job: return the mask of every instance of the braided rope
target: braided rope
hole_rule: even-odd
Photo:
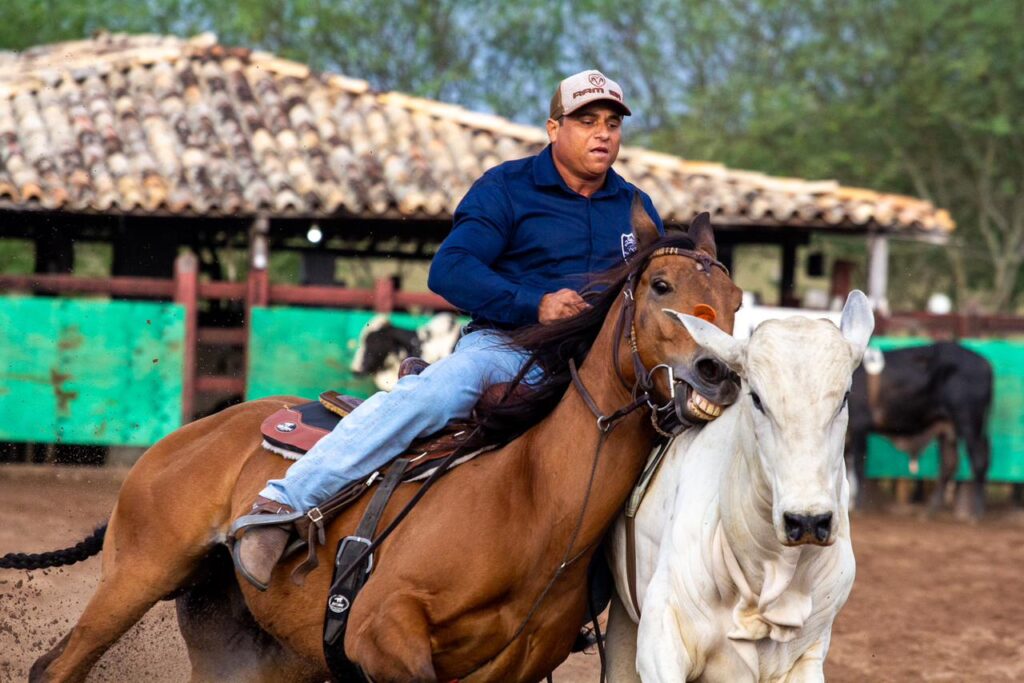
[[[105,523],[99,527],[88,537],[71,547],[59,550],[42,553],[8,553],[0,558],[0,568],[9,569],[29,570],[70,565],[84,560],[99,553],[102,549],[103,541],[108,525]]]

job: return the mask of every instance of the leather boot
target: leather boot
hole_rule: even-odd
[[[233,555],[235,566],[239,574],[260,591],[266,591],[274,568],[284,552],[291,533],[291,524],[299,515],[289,506],[261,496],[256,499],[250,514],[237,521],[233,529],[235,533],[244,530],[240,540],[236,540]],[[275,519],[279,520],[281,524],[274,524]]]

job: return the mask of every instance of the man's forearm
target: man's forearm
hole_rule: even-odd
[[[428,282],[429,288],[458,308],[480,318],[507,325],[525,325],[537,322],[541,299],[547,292],[542,289],[513,283],[470,254],[458,249],[442,249],[435,257],[431,267]]]

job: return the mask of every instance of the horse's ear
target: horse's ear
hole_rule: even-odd
[[[709,212],[702,212],[693,219],[689,227],[688,234],[694,242],[695,248],[708,254],[713,258],[717,258],[717,251]]]
[[[637,240],[638,248],[642,249],[655,242],[661,236],[656,225],[648,213],[640,194],[637,190],[633,195],[631,210],[631,217],[632,231]]]

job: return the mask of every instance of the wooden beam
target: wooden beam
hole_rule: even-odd
[[[198,343],[213,346],[243,346],[246,342],[246,330],[243,328],[206,327],[198,329]]]
[[[889,314],[889,304],[887,296],[889,252],[888,236],[876,233],[868,237],[869,264],[868,269],[868,296],[875,311],[885,314]]]
[[[796,293],[795,282],[797,250],[798,244],[793,240],[786,240],[782,246],[782,271],[780,280],[779,297],[780,305],[786,307],[798,307],[800,302]]]
[[[198,305],[198,260],[192,252],[184,252],[175,259],[174,300],[185,307],[185,334],[183,356],[182,425],[188,423],[193,419],[196,387],[196,361]]]
[[[246,380],[244,377],[224,376],[216,376],[209,375],[197,377],[196,386],[198,391],[206,393],[219,393],[244,395],[246,388]]]
[[[375,302],[374,290],[364,290],[319,286],[271,285],[269,298],[270,302],[280,304],[293,304],[332,307],[351,308],[372,308]]]
[[[395,285],[391,277],[382,277],[375,280],[374,297],[374,302],[373,307],[376,312],[386,314],[391,313],[394,309]]]
[[[17,276],[0,275],[0,291],[32,291],[51,294],[91,294],[137,298],[170,299],[175,295],[175,285],[172,280],[153,278],[122,277],[112,278],[84,278],[71,275],[41,274]]]
[[[252,322],[252,312],[255,307],[266,307],[270,300],[270,287],[268,269],[270,256],[269,221],[265,216],[259,216],[253,223],[250,233],[249,271],[245,307],[245,338],[243,374],[243,397],[247,388],[248,370],[250,362],[250,345]]]

